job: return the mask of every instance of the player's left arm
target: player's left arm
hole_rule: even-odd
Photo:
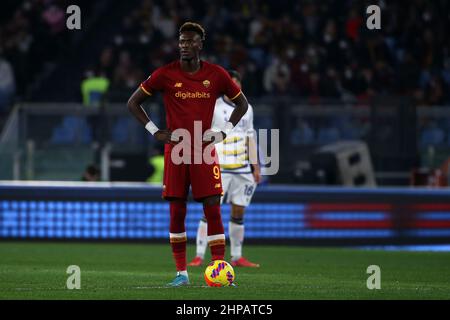
[[[222,128],[223,139],[227,138],[226,137],[231,131],[238,123],[247,111],[248,109],[248,103],[247,99],[241,90],[238,95],[232,99],[231,98],[232,102],[236,105],[233,111],[230,116],[229,121],[226,123],[225,128]]]
[[[223,127],[219,128],[210,128],[212,129],[206,136],[204,140],[209,141],[214,138],[214,143],[217,143],[225,139],[226,137],[238,123],[241,119],[248,109],[248,103],[247,99],[241,90],[234,82],[229,75],[223,68],[219,68],[218,71],[221,88],[220,93],[226,95],[236,105],[230,117],[228,122]],[[216,140],[218,132],[222,134],[222,139]]]
[[[224,140],[240,120],[247,111],[248,109],[248,102],[244,94],[240,91],[238,95],[231,101],[236,105],[231,115],[229,120],[224,127],[217,127],[217,123],[213,120],[213,125],[210,131],[205,134],[204,138],[204,142],[208,142],[213,139],[215,144]],[[216,136],[220,133],[222,134],[222,138]]]
[[[252,169],[252,173],[255,181],[258,185],[261,181],[261,173],[260,166],[258,162],[258,150],[256,141],[255,137],[256,133],[254,129],[253,122],[253,111],[250,107],[247,112],[249,113],[249,119],[248,123],[247,134],[248,152],[250,165]]]
[[[252,168],[252,173],[255,181],[258,185],[261,181],[261,171],[260,166],[258,162],[257,150],[257,146],[255,138],[252,136],[248,138],[249,153],[250,165]]]
[[[247,111],[248,109],[248,103],[247,99],[243,93],[242,90],[232,101],[236,106],[233,111],[231,115],[229,120],[233,125],[233,127],[236,126],[241,119]]]

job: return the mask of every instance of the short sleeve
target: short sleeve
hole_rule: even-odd
[[[219,73],[221,80],[221,84],[222,84],[220,92],[221,94],[225,94],[230,100],[234,100],[241,92],[240,88],[236,85],[228,73],[221,67],[219,67]]]
[[[158,68],[144,81],[140,84],[140,87],[146,94],[151,95],[155,92],[159,91],[163,91],[164,87],[163,79],[164,80],[163,74],[161,68]]]

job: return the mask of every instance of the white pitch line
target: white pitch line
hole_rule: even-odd
[[[175,287],[161,286],[143,286],[141,287],[130,287],[133,289],[171,289]],[[198,286],[191,285],[187,286],[177,287],[178,288],[209,288],[209,286],[204,286],[206,285]]]
[[[113,289],[118,290],[125,290],[136,289],[140,290],[151,289],[171,289],[175,287],[161,286],[139,286],[137,287],[104,287],[88,288],[83,290],[83,288],[80,290],[75,290],[78,292],[84,291],[99,290],[109,290]],[[67,291],[72,291],[65,288],[52,288],[30,287],[26,288],[22,287],[17,287],[19,288],[11,288],[12,290],[19,291],[64,291],[69,290]],[[190,285],[186,286],[182,286],[181,288],[210,288],[209,286],[205,285]]]

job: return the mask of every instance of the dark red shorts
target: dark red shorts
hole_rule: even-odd
[[[171,157],[171,150],[172,148],[166,145],[164,157],[164,167],[163,190],[162,195],[164,199],[169,200],[172,198],[178,198],[187,199],[189,191],[189,186],[191,186],[194,200],[199,201],[206,197],[216,195],[222,195],[223,193],[220,169],[218,158],[214,150],[213,154],[215,162],[207,165],[203,160],[201,164],[194,164],[192,160],[190,164],[183,163],[179,164],[173,164]]]

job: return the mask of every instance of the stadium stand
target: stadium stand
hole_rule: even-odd
[[[205,1],[188,2],[182,1],[135,0],[105,4],[105,0],[96,2],[96,7],[89,1],[77,1],[82,9],[84,30],[80,33],[81,41],[62,26],[68,1],[28,1],[16,2],[14,16],[2,19],[0,30],[5,58],[12,64],[17,81],[18,96],[30,99],[80,101],[79,83],[85,70],[93,68],[105,74],[112,82],[114,88],[127,91],[122,99],[156,67],[177,57],[175,41],[177,28],[182,21],[193,20],[201,22],[208,30],[204,58],[238,70],[246,77],[245,91],[251,96],[270,94],[294,95],[316,101],[323,98],[364,100],[375,94],[388,93],[412,94],[419,100],[419,104],[438,105],[450,103],[447,89],[450,84],[449,38],[443,32],[450,29],[450,23],[446,16],[450,10],[448,1],[425,2],[420,0],[410,1],[380,2],[383,12],[383,29],[374,33],[365,29],[363,11],[368,2],[310,1],[297,2],[269,0],[260,5],[253,1],[221,1],[212,3]],[[62,64],[53,68],[51,79],[61,80],[68,87],[63,94],[54,92],[51,87],[41,82],[26,96],[27,90],[42,73],[49,63]],[[57,60],[63,55],[73,66],[70,79],[65,79],[68,73],[66,63]],[[76,48],[72,46],[78,40],[83,44]],[[25,59],[32,52],[33,60]]]
[[[444,108],[450,104],[450,41],[444,30],[450,30],[450,4],[444,0],[426,2],[421,0],[388,2],[378,1],[383,13],[381,30],[371,31],[365,27],[365,9],[371,1],[306,1],[268,0],[261,4],[255,1],[173,1],[151,0],[108,1],[76,1],[82,11],[82,31],[69,31],[64,27],[65,9],[71,2],[66,0],[27,0],[8,2],[6,11],[14,15],[0,14],[0,72],[4,80],[9,71],[9,94],[13,93],[13,99],[8,98],[0,86],[0,102],[7,105],[0,108],[0,126],[4,123],[14,101],[39,102],[82,102],[81,84],[88,74],[97,74],[107,79],[110,84],[104,102],[124,104],[132,92],[155,68],[177,57],[177,28],[184,20],[198,21],[206,27],[207,35],[203,55],[205,59],[239,71],[244,77],[244,90],[250,101],[257,103],[255,122],[256,128],[272,128],[290,118],[289,109],[306,106],[312,110],[320,110],[323,105],[356,109],[368,105],[373,97],[388,96],[411,96],[418,107]],[[327,144],[343,139],[368,139],[370,130],[368,115],[355,117],[350,114],[340,117],[335,114],[325,119],[305,116],[292,117],[288,130],[282,133],[290,145],[282,146],[282,152],[289,151],[291,146],[299,154],[304,151],[296,148]],[[443,148],[450,144],[450,128],[445,116],[418,119],[418,148],[426,153],[429,146]],[[75,140],[86,144],[96,140],[96,132],[88,125],[78,125],[79,133],[71,132],[67,127],[67,119],[61,118],[61,122],[54,127],[49,140],[56,144]],[[111,141],[124,144],[128,139],[119,132],[128,127],[127,120],[116,119],[110,125],[114,133]],[[267,101],[267,107],[278,110],[261,114],[261,106]],[[140,136],[136,141],[147,141]]]

